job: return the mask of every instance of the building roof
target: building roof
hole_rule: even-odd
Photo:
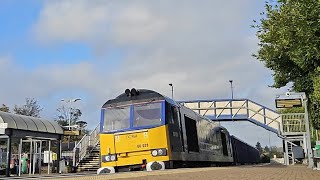
[[[40,132],[58,134],[63,134],[63,130],[61,126],[57,123],[56,122],[47,120],[42,118],[38,118],[20,115],[13,114],[0,111],[0,124],[5,123],[7,123],[7,128],[10,129],[26,130],[29,131]]]

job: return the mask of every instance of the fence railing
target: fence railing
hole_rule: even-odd
[[[91,131],[88,135],[84,135],[82,139],[76,144],[73,150],[73,166],[78,166],[78,165],[84,157],[88,154],[90,154],[93,149],[99,142],[99,136],[100,128],[100,124],[98,124],[95,128],[95,129]]]
[[[282,118],[282,130],[284,134],[289,133],[304,133],[306,132],[305,119],[305,114],[303,113],[293,113],[291,114],[281,114]]]

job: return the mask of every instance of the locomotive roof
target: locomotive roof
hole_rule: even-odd
[[[161,100],[165,100],[169,103],[176,106],[180,106],[175,101],[159,93],[152,90],[144,89],[138,89],[136,90],[140,93],[138,95],[130,96],[129,96],[125,93],[123,93],[118,96],[114,99],[109,100],[101,107],[104,108],[105,108],[111,105],[111,104],[115,106],[119,106],[132,103],[147,102],[157,101]]]

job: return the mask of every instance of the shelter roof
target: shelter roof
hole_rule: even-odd
[[[0,124],[3,123],[7,123],[7,128],[14,129],[31,131],[58,134],[63,134],[63,130],[61,126],[57,123],[56,122],[47,120],[42,118],[38,118],[20,115],[13,114],[0,111]]]

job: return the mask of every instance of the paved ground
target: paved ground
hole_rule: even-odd
[[[266,179],[281,180],[285,179],[292,180],[320,180],[320,171],[317,171],[309,169],[305,166],[291,166],[287,167],[280,165],[269,165],[267,166],[248,166],[226,167],[199,168],[185,169],[178,169],[161,171],[147,172],[135,172],[123,173],[107,175],[98,175],[76,176],[76,175],[63,178],[63,180],[99,180],[118,179],[143,180],[165,180],[169,179],[186,180],[190,180],[195,179],[199,180],[210,179],[226,179],[235,180],[239,179],[254,180],[262,180]],[[56,178],[50,178],[50,180],[61,180],[62,177],[58,177]],[[39,177],[36,179],[40,179]]]

